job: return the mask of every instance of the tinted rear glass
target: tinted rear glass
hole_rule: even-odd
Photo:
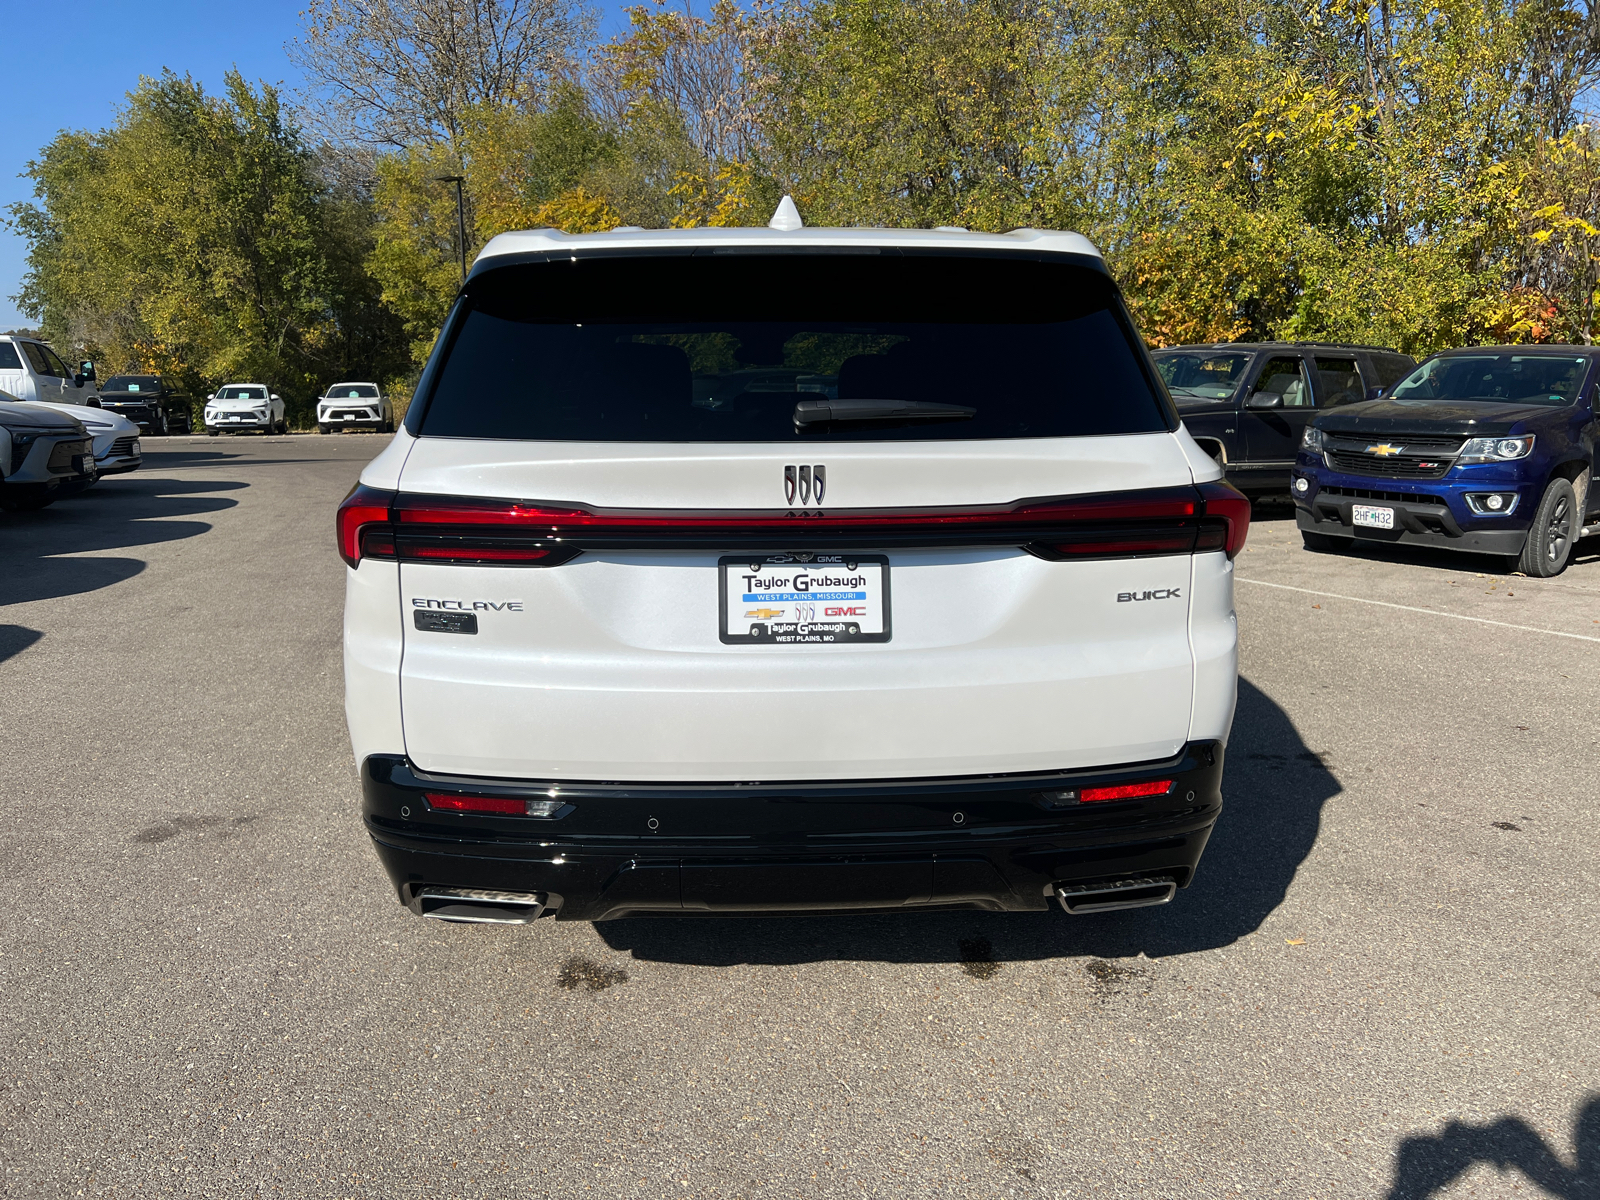
[[[470,283],[419,431],[425,436],[588,441],[735,442],[1031,438],[1155,432],[1170,427],[1114,287],[1104,275],[1082,266],[996,259],[873,255],[712,255],[585,259],[499,268]],[[963,419],[832,421],[795,427],[796,403],[826,399],[911,401],[974,409]]]

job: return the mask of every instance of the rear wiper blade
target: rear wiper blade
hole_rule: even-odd
[[[922,401],[864,398],[804,400],[795,405],[793,419],[797,428],[815,424],[844,421],[900,420],[963,420],[972,418],[978,410],[968,406]]]

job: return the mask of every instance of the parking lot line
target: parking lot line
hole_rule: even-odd
[[[1478,623],[1559,637],[1600,643],[1600,637],[1591,636],[1503,622],[1490,619],[1346,595],[1244,578],[1236,577],[1237,582],[1302,593],[1327,598],[1334,598],[1360,603]]]

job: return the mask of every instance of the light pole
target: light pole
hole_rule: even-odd
[[[464,176],[458,175],[434,176],[435,181],[455,184],[457,200],[458,240],[461,281],[464,285],[467,269],[467,247],[464,217],[464,201],[463,192]]]

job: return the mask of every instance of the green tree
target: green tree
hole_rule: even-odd
[[[12,206],[11,221],[30,240],[29,267],[19,302],[58,341],[82,346],[113,368],[152,370],[182,378],[195,391],[231,379],[257,378],[275,385],[301,416],[321,384],[354,374],[381,376],[395,368],[396,325],[376,304],[376,291],[360,266],[371,217],[357,198],[330,193],[273,88],[252,89],[236,72],[228,74],[223,97],[208,97],[195,82],[169,73],[143,80],[112,128],[96,133],[62,133],[30,165],[36,202]]]

